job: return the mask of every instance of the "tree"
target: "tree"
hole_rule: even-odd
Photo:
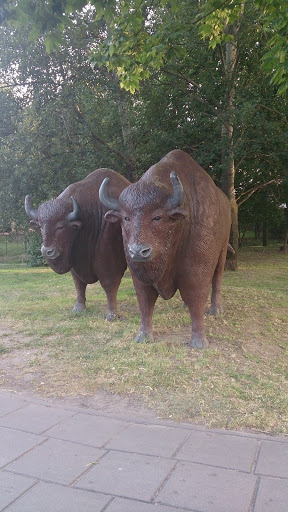
[[[165,68],[172,60],[183,56],[183,42],[187,43],[185,21],[183,24],[182,13],[185,9],[190,31],[197,18],[196,4],[176,1],[170,2],[170,9],[165,2],[158,2],[157,6],[150,7],[147,3],[132,2],[122,2],[120,9],[120,19],[117,11],[117,20],[113,18],[114,29],[108,38],[103,54],[109,68],[117,70],[123,86],[132,92],[139,87],[140,80],[146,78],[154,69]],[[219,47],[222,66],[225,91],[221,100],[223,108],[222,139],[222,188],[230,200],[232,215],[231,244],[236,249],[235,256],[230,259],[230,268],[237,268],[238,229],[238,206],[235,194],[235,154],[234,126],[236,89],[239,78],[239,62],[242,56],[239,40],[243,35],[243,26],[247,25],[247,19],[251,22],[251,13],[260,15],[260,2],[221,2],[213,0],[199,4],[204,7],[200,16],[200,32],[205,37],[209,34],[212,48]],[[271,48],[264,54],[264,61],[269,71],[268,63],[276,62],[278,66],[278,73],[273,72],[273,79],[280,87],[280,92],[284,92],[288,86],[288,77],[287,70],[283,64],[288,53],[287,41],[278,33],[270,38]],[[264,28],[266,33],[281,25],[281,30],[288,28],[288,22],[285,18],[288,10],[282,6],[279,12],[275,11],[279,2],[267,1],[261,15],[264,15]],[[281,49],[283,62],[279,57],[276,47]]]
[[[217,0],[206,0],[200,4],[202,12],[199,19],[200,31],[204,37],[209,38],[211,47],[214,48],[217,44],[228,43],[233,40],[233,35],[228,32],[226,27],[231,27],[240,22],[244,11],[253,11],[254,17],[257,21],[257,32],[264,32],[266,41],[265,48],[262,57],[262,62],[263,68],[271,78],[272,83],[277,86],[280,94],[285,93],[288,89],[288,44],[287,40],[288,26],[288,7],[287,3],[280,0],[229,0],[225,1]]]
[[[150,76],[152,70],[161,68],[165,62],[184,53],[179,44],[183,35],[183,24],[189,32],[197,23],[203,36],[209,38],[212,47],[224,42],[231,42],[235,35],[226,29],[238,23],[244,9],[252,9],[258,21],[258,26],[265,31],[267,41],[262,60],[264,68],[272,77],[273,83],[277,85],[281,93],[288,89],[288,44],[287,40],[288,26],[288,4],[282,0],[212,0],[191,1],[183,0],[157,0],[152,3],[147,0],[92,0],[88,3],[84,0],[22,0],[1,0],[0,9],[0,23],[6,20],[15,26],[29,26],[29,38],[36,40],[39,36],[45,34],[46,45],[48,50],[62,42],[61,33],[67,26],[72,28],[73,24],[69,15],[73,12],[80,11],[90,5],[95,6],[95,17],[99,19],[103,18],[107,21],[106,62],[112,69],[116,69],[124,87],[132,91],[139,87],[140,81]]]
[[[25,217],[23,205],[26,193],[32,194],[36,204],[56,196],[70,183],[83,178],[97,167],[106,166],[114,168],[127,176],[134,168],[129,159],[121,127],[124,117],[117,102],[117,94],[123,96],[126,92],[120,90],[119,81],[113,81],[106,69],[92,69],[88,62],[87,47],[81,45],[83,40],[89,41],[89,13],[86,18],[80,15],[74,25],[74,30],[66,35],[65,44],[49,54],[46,51],[41,37],[36,43],[29,41],[26,32],[21,29],[11,31],[2,25],[0,32],[1,57],[0,78],[2,85],[0,92],[2,99],[0,106],[1,125],[0,136],[1,151],[0,158],[0,209],[4,224],[10,225],[12,221],[21,226]],[[127,92],[127,111],[131,97]]]
[[[85,62],[88,49],[97,80],[93,81],[88,73],[86,83],[73,71],[69,93],[74,99],[77,123],[88,131],[95,150],[101,145],[110,154],[114,153],[113,163],[129,176],[136,177],[167,150],[177,146],[187,150],[209,171],[217,183],[222,186],[230,199],[233,213],[233,244],[237,250],[237,192],[242,201],[270,181],[279,178],[282,169],[278,159],[274,176],[263,170],[266,156],[261,150],[255,161],[256,150],[248,138],[249,109],[257,114],[263,93],[256,84],[250,85],[251,97],[246,101],[247,76],[256,76],[261,85],[265,82],[264,76],[255,65],[256,57],[263,60],[268,51],[265,39],[271,41],[273,25],[285,11],[272,10],[278,2],[265,0],[265,10],[257,0],[219,2],[215,0],[196,2],[189,0],[155,1],[152,6],[148,0],[94,0],[80,45]],[[53,48],[69,52],[67,45],[78,25],[77,19],[84,17],[86,2],[73,0],[51,1],[18,0],[17,5],[11,0],[6,3],[6,19],[11,23],[27,26],[32,38],[44,33],[47,48],[54,57]],[[278,110],[274,87],[269,85],[265,100],[269,96],[270,109]],[[121,134],[111,133],[112,121],[118,116]],[[88,94],[96,88],[101,91],[95,103]],[[254,122],[253,126],[259,136],[254,145],[261,144],[259,130]],[[119,84],[134,95],[132,97],[119,89]],[[251,145],[250,157],[244,148]],[[73,16],[69,13],[78,9],[79,13]],[[209,37],[210,48],[203,37]],[[248,66],[254,60],[254,69]],[[109,104],[109,94],[114,99]],[[77,52],[69,57],[75,59]],[[95,131],[98,120],[100,125]]]

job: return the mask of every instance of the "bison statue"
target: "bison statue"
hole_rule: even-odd
[[[120,225],[113,225],[105,222],[104,217],[107,210],[98,199],[99,188],[104,178],[108,177],[111,181],[111,194],[115,201],[130,182],[114,171],[106,168],[100,168],[91,173],[83,180],[69,185],[56,199],[45,202],[35,210],[29,194],[25,199],[25,209],[33,229],[40,228],[43,242],[41,253],[53,270],[60,275],[71,271],[77,294],[76,302],[72,312],[81,312],[85,309],[87,285],[99,281],[106,294],[107,300],[107,320],[113,320],[117,315],[117,292],[123,275],[127,267],[123,245]]]
[[[191,347],[202,348],[207,347],[208,343],[205,333],[204,316],[207,301],[212,286],[210,313],[216,315],[222,311],[221,288],[230,231],[231,219],[230,205],[226,196],[214,183],[210,176],[186,153],[180,150],[173,150],[147,171],[137,183],[131,184],[121,192],[119,199],[113,196],[113,179],[108,177],[104,179],[99,192],[100,201],[109,209],[104,218],[111,223],[121,222],[124,247],[128,264],[131,272],[140,310],[141,322],[139,331],[135,339],[140,342],[153,340],[152,321],[154,306],[159,295],[164,299],[170,299],[178,288],[184,302],[188,306],[192,323],[192,337],[190,343]]]

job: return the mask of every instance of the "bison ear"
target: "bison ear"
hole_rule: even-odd
[[[40,226],[39,225],[38,221],[34,219],[32,221],[31,219],[29,223],[30,229],[35,230],[39,229]]]
[[[187,216],[186,212],[181,208],[179,207],[177,208],[175,208],[169,212],[169,218],[172,220],[181,220],[186,218]]]
[[[115,223],[120,221],[120,213],[117,211],[113,210],[109,210],[105,215],[105,220],[111,223]]]
[[[73,221],[70,221],[70,225],[74,231],[77,231],[81,229],[82,227],[82,222],[80,221],[76,221],[77,220]]]

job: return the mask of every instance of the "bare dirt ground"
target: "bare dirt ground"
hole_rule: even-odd
[[[35,394],[35,387],[41,388],[41,384],[45,386],[43,380],[45,373],[41,368],[46,358],[45,352],[39,352],[39,349],[18,349],[12,352],[8,352],[1,355],[0,360],[0,388],[17,393],[29,400],[40,400],[60,406],[91,409],[100,413],[111,414],[121,417],[136,418],[149,421],[155,419],[156,415],[153,410],[147,407],[136,396],[121,396],[115,393],[99,390],[93,394],[77,394],[70,396],[47,396],[43,388],[43,393]],[[6,331],[0,328],[0,335],[1,345],[9,349],[30,340],[21,334]],[[34,363],[32,366],[30,362],[38,359],[41,364],[36,370]]]

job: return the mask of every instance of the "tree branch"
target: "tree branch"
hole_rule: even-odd
[[[197,89],[197,92],[201,90],[201,86],[194,81],[195,80],[190,79],[187,77],[181,72],[176,72],[165,69],[163,69],[163,72],[167,74],[183,80],[188,84],[191,85]],[[198,101],[207,106],[214,108],[220,108],[216,105],[214,105],[209,102],[201,96],[198,94],[196,97]]]
[[[282,183],[283,181],[283,179],[273,179],[263,184],[259,184],[252,188],[252,189],[245,191],[240,194],[236,200],[238,207],[242,205],[245,202],[257,191],[271,184],[275,183],[278,185]],[[242,196],[243,198],[244,199],[240,200]]]
[[[90,129],[91,137],[92,137],[92,141],[97,142],[98,142],[106,147],[113,153],[119,157],[124,163],[127,167],[129,169],[131,169],[132,163],[129,158],[128,158],[121,152],[115,148],[113,147],[103,139],[96,134],[95,132]],[[86,123],[85,118],[85,117],[78,104],[79,103],[75,103],[76,111],[78,115],[82,122]]]
[[[267,106],[260,103],[259,102],[258,107],[262,107],[262,108],[267,110],[273,113],[278,115],[284,119],[287,124],[287,117],[281,112],[273,108],[271,108]]]

